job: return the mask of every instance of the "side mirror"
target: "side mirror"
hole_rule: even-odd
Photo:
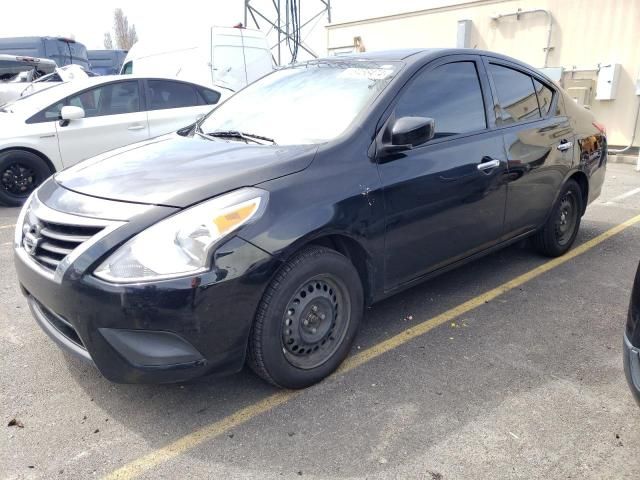
[[[83,108],[75,106],[63,106],[60,113],[60,125],[64,126],[68,125],[71,120],[76,120],[81,119],[85,117],[85,112]]]
[[[423,144],[432,139],[435,133],[435,123],[434,119],[425,117],[401,117],[395,121],[391,127],[390,138],[391,142],[383,145],[383,150],[387,152],[398,152],[412,148]]]

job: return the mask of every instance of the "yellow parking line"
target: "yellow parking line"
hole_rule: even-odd
[[[13,244],[13,242],[5,242],[0,244],[0,247],[4,247],[9,246]]]
[[[440,325],[444,324],[553,269],[588,251],[631,226],[640,222],[640,214],[618,225],[577,247],[561,257],[553,259],[501,285],[402,332],[347,359],[335,374],[345,373],[386,353],[426,333]],[[305,391],[281,391],[239,410],[231,415],[188,434],[169,444],[137,459],[108,474],[104,479],[113,480],[130,479],[197,446],[245,423],[257,416],[281,405],[303,393]]]
[[[15,224],[11,224],[13,225],[0,225],[0,230],[14,228],[15,226]]]

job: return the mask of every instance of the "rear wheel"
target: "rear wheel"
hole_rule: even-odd
[[[560,256],[567,252],[571,247],[577,235],[579,228],[582,214],[584,209],[581,189],[577,182],[573,180],[568,180],[563,187],[557,202],[550,216],[545,225],[533,238],[534,244],[539,252],[545,255],[553,257]]]
[[[262,378],[277,386],[287,388],[303,388],[318,382],[336,370],[348,353],[356,334],[363,310],[363,290],[357,271],[348,259],[339,253],[323,247],[311,246],[302,250],[283,266],[267,289],[259,307],[250,337],[248,364]]]
[[[51,171],[46,163],[42,158],[35,154],[27,151],[19,150],[11,150],[0,153],[0,204],[8,206],[18,206],[22,205],[33,190],[51,175]]]

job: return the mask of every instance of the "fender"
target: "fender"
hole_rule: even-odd
[[[35,149],[27,147],[21,146],[12,146],[10,147],[4,148],[0,150],[0,154],[9,151],[24,151],[35,154],[39,157],[45,162],[52,174],[56,173],[57,169],[55,167],[53,163],[46,155],[39,151]]]
[[[582,179],[577,182],[583,191],[586,184],[587,190],[582,192],[583,208],[582,215],[586,213],[588,195],[589,195],[590,184],[588,175],[584,171],[583,169],[577,168],[571,168],[564,178],[554,197],[553,201],[549,208],[548,212],[542,225],[545,225],[558,201],[560,193],[568,180],[577,174]]]

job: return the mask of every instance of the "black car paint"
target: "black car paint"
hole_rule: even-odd
[[[58,286],[42,279],[17,256],[18,278],[26,292],[73,324],[103,375],[118,382],[162,382],[192,378],[207,372],[233,372],[242,367],[249,330],[261,295],[281,263],[309,242],[330,245],[351,257],[363,280],[368,304],[533,233],[546,221],[562,185],[571,177],[587,188],[589,202],[598,196],[603,180],[606,161],[606,140],[588,112],[564,105],[572,101],[540,73],[521,63],[492,53],[463,50],[419,50],[360,55],[371,60],[404,62],[402,68],[389,85],[338,139],[317,146],[260,146],[167,136],[96,157],[64,172],[41,188],[38,198],[70,213],[82,208],[76,200],[82,196],[113,201],[144,203],[157,206],[133,217],[128,224],[91,248],[66,274]],[[264,215],[218,248],[210,273],[148,284],[110,285],[93,277],[92,272],[106,256],[139,231],[182,208],[242,186],[256,186],[269,192],[269,203]],[[390,157],[382,153],[381,142],[399,92],[417,72],[437,62],[473,57],[479,66],[489,129],[440,139]],[[505,127],[496,126],[494,93],[482,63],[490,58],[516,67],[556,90],[554,107],[547,117]],[[203,354],[205,361],[196,365],[168,365],[164,368],[134,365],[118,355],[98,331],[102,328],[159,329],[176,332]],[[486,173],[475,168],[488,157],[501,161],[498,167]],[[558,152],[557,145],[568,138],[575,146],[567,153]],[[55,191],[67,191],[75,202],[63,202]]]
[[[271,178],[285,176],[303,170],[310,164],[317,149],[316,145],[264,148],[260,145],[232,142],[204,141],[174,134],[170,134],[112,152],[109,152],[71,167],[56,177],[56,182],[67,189],[80,193],[119,201],[171,206],[182,208],[219,194],[245,186],[255,185]],[[117,160],[117,168],[113,164],[113,160]]]
[[[624,336],[623,347],[623,361],[625,373],[630,388],[637,402],[640,406],[640,265],[639,263],[632,292]]]

